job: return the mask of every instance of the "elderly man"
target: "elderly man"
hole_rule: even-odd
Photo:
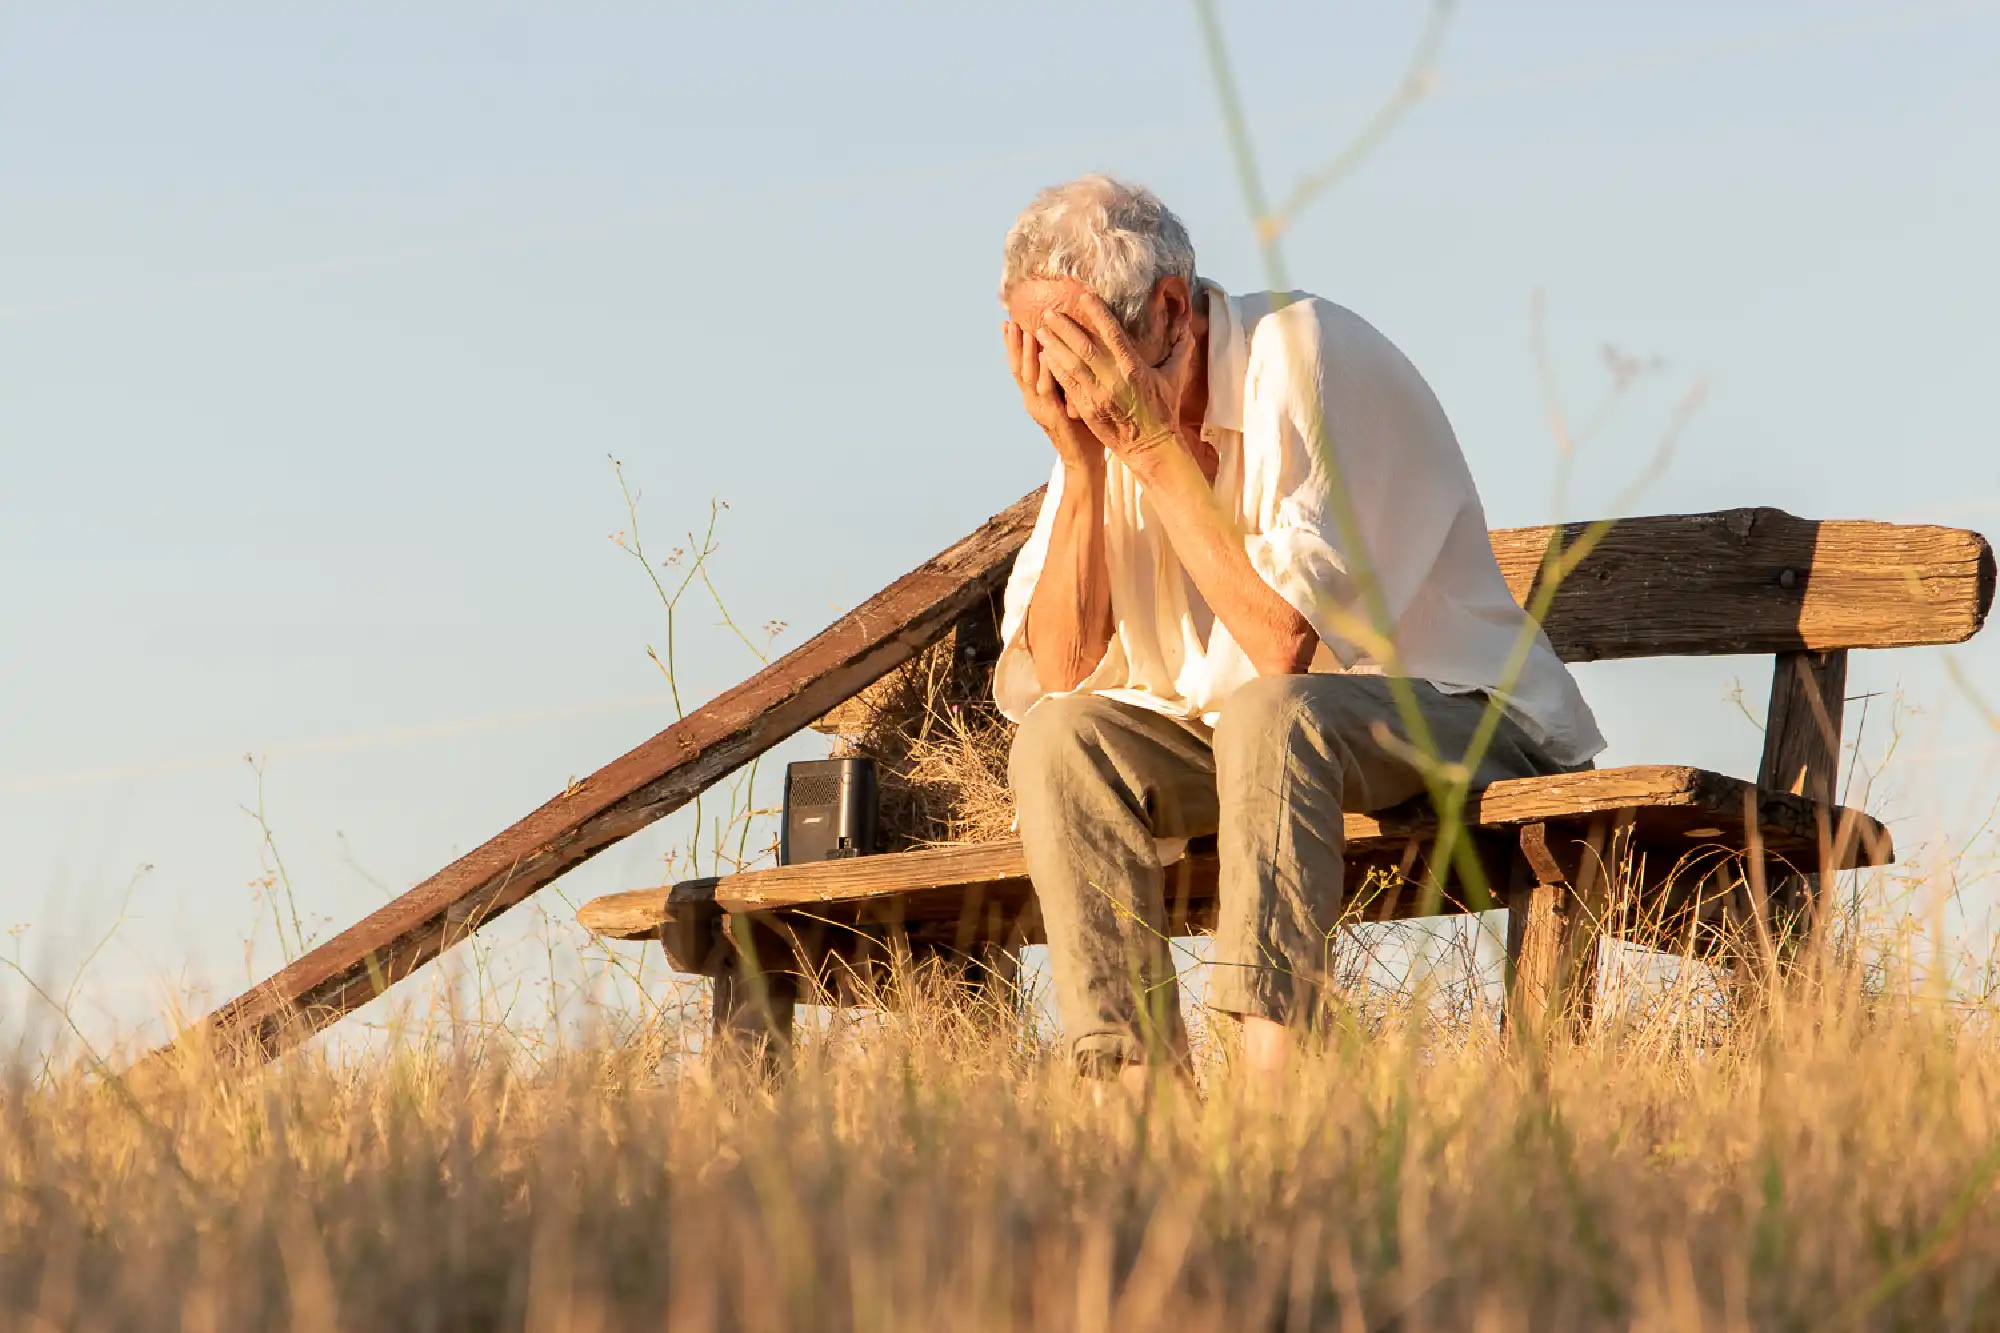
[[[1163,864],[1190,835],[1218,834],[1220,901],[1207,1003],[1241,1019],[1244,1055],[1256,1071],[1282,1073],[1295,1031],[1311,1022],[1343,893],[1342,812],[1379,810],[1423,791],[1422,761],[1386,673],[1405,677],[1435,754],[1460,757],[1491,698],[1503,714],[1473,783],[1581,768],[1604,744],[1570,673],[1539,634],[1519,670],[1508,669],[1525,621],[1500,574],[1470,472],[1443,411],[1418,371],[1383,335],[1347,309],[1305,293],[1232,295],[1198,276],[1185,227],[1151,192],[1095,175],[1043,191],[1007,234],[1001,290],[1007,355],[1025,405],[1058,456],[1036,526],[1007,587],[996,702],[1019,726],[1009,764],[1022,841],[1047,928],[1059,1009],[1080,1070],[1131,1074],[1184,1048],[1163,910]]]

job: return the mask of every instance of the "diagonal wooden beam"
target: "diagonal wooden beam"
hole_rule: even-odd
[[[370,1001],[491,920],[593,855],[688,803],[706,788],[919,653],[1001,585],[1033,526],[1043,494],[1037,490],[879,593],[808,642],[572,787],[514,825],[197,1023],[166,1052],[201,1042],[245,1061],[267,1060]]]

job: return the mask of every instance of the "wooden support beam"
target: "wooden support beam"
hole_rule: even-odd
[[[1776,658],[1757,784],[1761,788],[1801,795],[1823,807],[1836,804],[1847,663],[1846,651],[1780,653]]]
[[[1006,943],[990,943],[979,946],[969,979],[975,986],[985,1012],[995,1015],[1020,1013],[1025,1007],[1021,985],[1021,962],[1019,946]]]
[[[1579,1035],[1587,1031],[1595,1015],[1601,941],[1610,916],[1615,830],[1632,825],[1633,811],[1593,818],[1582,837],[1563,837],[1539,822],[1519,829],[1520,854],[1508,895],[1507,1002],[1502,1021],[1532,1042],[1558,1034]]]
[[[791,1049],[798,990],[796,979],[786,974],[759,974],[745,967],[741,958],[713,979],[711,1037],[731,1045],[767,1073],[774,1073]]]
[[[1814,803],[1823,851],[1813,862],[1821,872],[1772,876],[1763,886],[1762,900],[1750,904],[1756,918],[1757,948],[1745,960],[1760,966],[1766,946],[1779,966],[1788,965],[1815,922],[1821,897],[1831,880],[1830,870],[1843,863],[1833,842],[1853,837],[1835,803],[1838,794],[1847,652],[1801,652],[1776,655],[1758,782],[1759,787],[1799,795]]]
[[[1559,958],[1566,925],[1568,886],[1564,880],[1542,882],[1524,862],[1509,891],[1505,998],[1502,1022],[1507,1031],[1528,1034],[1531,1041],[1548,1029],[1550,1013],[1559,1003]]]
[[[1042,498],[1039,490],[1025,497],[795,650],[581,782],[367,918],[314,949],[190,1029],[177,1043],[205,1043],[232,1057],[266,1060],[372,1000],[481,926],[604,848],[679,808],[720,778],[769,749],[926,647],[981,601],[995,595],[1031,530]]]

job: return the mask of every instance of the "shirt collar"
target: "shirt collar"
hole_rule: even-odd
[[[1216,283],[1198,278],[1198,290],[1208,297],[1208,332],[1207,403],[1202,430],[1205,439],[1216,429],[1242,433],[1244,418],[1244,392],[1249,358],[1241,304]]]

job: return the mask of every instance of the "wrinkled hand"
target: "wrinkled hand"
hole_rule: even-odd
[[[1122,327],[1101,299],[1087,292],[1076,305],[1080,320],[1059,311],[1050,311],[1038,336],[1044,366],[1061,386],[1068,406],[1102,445],[1136,468],[1162,449],[1179,445],[1179,407],[1187,383],[1194,343],[1193,335],[1184,329],[1161,366],[1149,366],[1139,359]]]
[[[1024,407],[1032,419],[1040,425],[1065,463],[1072,466],[1102,465],[1102,447],[1088,429],[1070,413],[1034,338],[1012,320],[1003,322],[1003,333],[1010,369],[1021,391]]]

